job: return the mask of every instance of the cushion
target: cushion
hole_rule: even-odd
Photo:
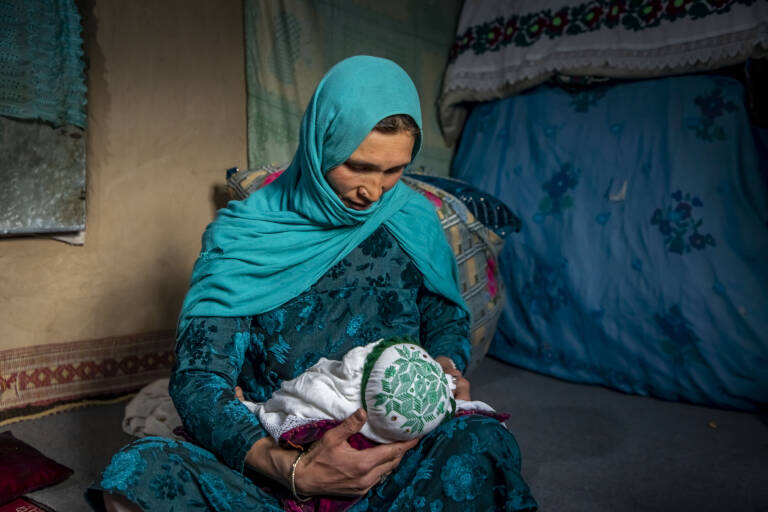
[[[472,345],[470,361],[465,373],[470,373],[479,363],[489,349],[503,305],[505,286],[500,276],[497,260],[503,241],[493,230],[478,220],[466,204],[444,189],[405,175],[402,181],[425,197],[433,204],[447,239],[453,250],[458,266],[460,291],[471,313],[470,340]],[[262,168],[239,170],[235,168],[227,170],[227,184],[233,199],[243,199],[253,192],[277,179],[286,166],[267,166]]]
[[[455,197],[442,189],[408,177],[402,177],[403,181],[430,200],[435,206],[437,215],[443,227],[445,235],[454,252],[458,267],[460,291],[471,313],[470,335],[471,347],[470,361],[465,373],[469,373],[478,365],[489,349],[504,304],[505,288],[497,263],[497,259],[503,240],[481,223],[477,221],[465,205]]]
[[[362,381],[363,406],[367,410],[369,426],[377,435],[387,439],[404,441],[427,434],[455,413],[455,404],[447,377],[439,364],[418,344],[394,338],[379,343],[366,359]]]
[[[56,512],[52,509],[45,505],[27,497],[18,498],[4,505],[0,505],[0,512]]]
[[[514,232],[519,232],[522,224],[520,220],[503,202],[492,195],[484,192],[465,182],[457,179],[420,173],[409,173],[409,177],[438,187],[456,197],[465,204],[479,222],[492,229],[495,233],[503,238]]]
[[[0,504],[6,503],[26,493],[46,487],[63,481],[72,474],[73,470],[60,464],[45,456],[36,449],[14,437],[10,431],[0,433],[0,486]]]

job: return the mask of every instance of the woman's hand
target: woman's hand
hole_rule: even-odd
[[[418,443],[418,439],[381,445],[364,450],[358,450],[350,446],[346,439],[361,430],[367,419],[366,411],[359,409],[336,427],[327,431],[322,438],[314,443],[309,451],[301,460],[295,470],[294,481],[298,494],[303,496],[318,495],[362,496],[392,472],[399,464],[404,454]],[[269,437],[265,437],[253,444],[246,457],[246,463],[258,471],[281,483],[290,489],[289,472],[298,451],[282,448]],[[243,402],[244,398],[241,387],[235,387],[235,396]]]
[[[454,398],[461,400],[471,401],[470,388],[470,383],[461,373],[457,368],[453,360],[445,356],[437,356],[435,359],[442,368],[445,373],[455,378],[456,389],[454,391]]]
[[[308,453],[302,459],[296,469],[295,484],[299,495],[313,495],[318,494],[329,495],[362,496],[392,472],[399,464],[404,454],[418,443],[418,438],[409,441],[384,444],[363,450],[357,450],[351,447],[347,441],[349,437],[361,430],[367,419],[366,412],[359,408],[355,413],[339,425],[325,433],[323,437],[314,443]]]

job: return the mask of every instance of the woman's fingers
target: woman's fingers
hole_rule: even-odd
[[[455,378],[456,389],[454,391],[454,397],[461,400],[471,400],[470,389],[470,383],[461,373],[458,369],[449,369],[444,371],[445,373]]]
[[[448,374],[448,370],[457,370],[457,366],[453,360],[446,356],[439,356],[435,358],[435,359],[444,371]]]
[[[390,452],[396,456],[386,461],[374,466],[364,475],[360,477],[361,485],[359,489],[359,495],[364,495],[372,488],[384,482],[385,480],[399,465],[405,452],[401,450]]]
[[[235,394],[236,398],[242,402],[246,401],[241,387],[240,386],[236,386],[235,389]]]
[[[387,444],[388,445],[382,445],[382,447],[390,448],[391,451],[389,459],[391,461],[396,461],[398,464],[400,460],[405,454],[409,450],[417,445],[420,439],[416,438],[411,440]]]
[[[306,461],[306,465],[302,467],[297,478],[297,485],[307,494],[363,495],[382,480],[384,475],[393,471],[399,464],[404,454],[418,443],[418,439],[381,445],[364,450],[355,450],[346,441],[349,436],[359,431],[365,423],[366,415],[364,410],[360,409],[338,426],[326,432],[324,436],[314,444],[306,457],[301,461]]]
[[[471,401],[470,385],[470,381],[462,377],[457,379],[456,386],[455,395],[454,393],[455,398],[460,400]]]
[[[413,440],[383,444],[364,450],[365,453],[371,466],[371,470],[390,463],[394,461],[398,462],[405,454],[409,450],[418,444],[419,438]]]
[[[368,476],[369,487],[362,493],[364,494],[373,487],[384,482],[387,477],[396,470],[405,454],[408,450],[412,448],[419,442],[418,438],[407,442],[397,443],[392,443],[397,445],[390,453],[391,457],[389,460],[377,465],[373,468]],[[382,445],[385,446],[392,446],[390,445]]]
[[[346,418],[341,424],[329,430],[324,434],[323,438],[336,444],[346,441],[352,435],[359,432],[363,427],[367,419],[367,415],[364,409],[360,408],[353,413],[350,417]]]

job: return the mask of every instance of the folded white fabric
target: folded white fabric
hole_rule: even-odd
[[[299,426],[327,419],[344,420],[362,406],[367,410],[368,420],[360,433],[372,440],[383,443],[411,439],[428,433],[454,414],[456,410],[471,409],[491,413],[495,410],[483,402],[454,400],[452,395],[455,388],[453,380],[421,346],[402,339],[378,340],[363,347],[352,348],[341,360],[322,359],[296,378],[284,382],[268,401],[260,403],[245,402],[246,407],[259,416],[260,422],[273,438],[279,439],[281,435]]]
[[[179,438],[172,432],[175,428],[181,426],[182,422],[169,395],[168,390],[169,378],[157,380],[146,386],[127,404],[122,425],[123,431],[130,435],[141,437],[153,435],[171,438]]]

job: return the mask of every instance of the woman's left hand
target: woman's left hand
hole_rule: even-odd
[[[454,377],[455,379],[456,388],[454,391],[454,398],[461,400],[471,401],[470,388],[470,383],[461,373],[456,367],[455,363],[449,358],[445,356],[437,356],[435,359],[440,365],[445,373]]]

